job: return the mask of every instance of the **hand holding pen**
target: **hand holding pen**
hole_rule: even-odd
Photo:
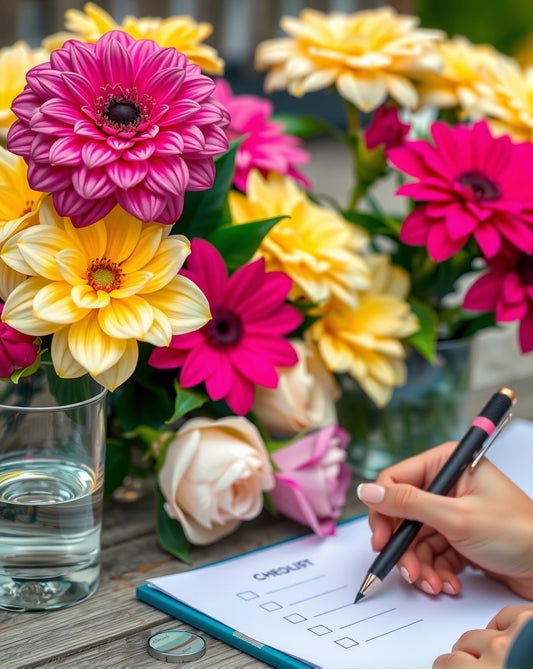
[[[518,594],[533,599],[533,522],[533,501],[484,457],[470,474],[459,475],[451,496],[429,492],[428,488],[456,449],[456,444],[450,442],[403,461],[381,473],[375,483],[362,484],[358,490],[360,498],[370,507],[369,520],[374,551],[383,551],[400,519],[409,518],[425,525],[412,543],[396,560],[405,578],[429,594],[447,593],[456,594],[462,586],[457,575],[467,564],[473,564],[505,582]],[[482,445],[488,445],[486,436]]]

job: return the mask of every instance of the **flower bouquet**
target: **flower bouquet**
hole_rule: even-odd
[[[500,68],[520,71],[499,53],[483,52],[467,82],[453,68],[454,48],[441,32],[418,29],[416,20],[385,8],[348,15],[303,11],[299,17],[283,17],[281,26],[290,36],[258,45],[256,66],[267,71],[266,90],[286,89],[296,97],[317,89],[329,89],[346,101],[347,131],[309,117],[277,118],[267,97],[233,94],[216,51],[203,43],[212,28],[184,15],[161,20],[126,17],[120,25],[96,5],[88,2],[83,11],[66,11],[66,34],[52,35],[35,51],[20,42],[0,52],[2,99],[9,100],[0,115],[7,148],[0,148],[0,187],[3,196],[0,244],[1,376],[16,382],[50,359],[58,375],[81,383],[88,375],[109,389],[105,492],[111,495],[127,475],[157,474],[158,532],[162,546],[187,561],[189,545],[216,542],[265,509],[291,517],[323,537],[334,532],[351,478],[347,457],[348,434],[338,423],[336,405],[347,377],[377,406],[383,407],[406,379],[405,357],[414,349],[433,361],[438,337],[465,337],[496,321],[521,320],[521,350],[533,347],[527,270],[533,249],[531,199],[528,188],[531,143],[517,141],[484,121],[469,123],[476,115],[514,122],[513,133],[520,129],[521,113],[513,115],[503,85],[496,87],[500,100],[481,107]],[[310,158],[304,139],[330,130],[354,157],[354,185],[345,207],[314,191],[302,167]],[[405,220],[381,210],[371,192],[375,182],[392,173],[400,179],[399,195],[410,199]],[[458,112],[459,124],[433,123],[414,139],[412,118],[398,116],[427,103]],[[448,304],[459,279],[472,271],[483,272],[461,303]],[[477,54],[476,47],[460,42],[457,47]]]

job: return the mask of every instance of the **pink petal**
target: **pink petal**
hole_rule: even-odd
[[[471,285],[466,294],[463,301],[463,307],[466,309],[484,311],[494,311],[501,292],[501,283],[502,279],[501,275],[489,271],[478,279]]]
[[[150,190],[164,196],[169,193],[177,195],[182,195],[187,187],[189,177],[189,173],[186,162],[179,156],[174,156],[174,159],[165,159],[155,158],[150,161],[150,168],[146,176],[146,187]]]
[[[501,240],[500,235],[496,229],[489,223],[483,223],[478,226],[474,232],[473,235],[480,248],[485,256],[490,259],[497,254],[501,246]]]
[[[212,372],[205,382],[206,389],[211,399],[216,401],[224,398],[230,392],[232,384],[234,380],[234,374],[232,366],[226,355],[220,354],[217,357],[217,363],[212,366]]]
[[[445,260],[451,257],[464,246],[466,238],[459,240],[453,240],[448,234],[445,225],[440,222],[435,222],[432,226],[429,232],[427,244],[428,252],[431,258],[438,262]]]
[[[218,356],[207,344],[190,350],[182,366],[180,374],[180,383],[184,388],[193,387],[204,381],[211,373],[217,362]]]
[[[71,215],[70,216],[73,225],[77,228],[85,227],[101,219],[111,211],[115,205],[115,200],[111,197],[95,200],[83,200],[84,208],[81,212]],[[55,205],[56,200],[55,193],[53,196]],[[59,208],[56,206],[59,214]],[[61,214],[65,216],[69,214]]]
[[[151,353],[148,360],[148,364],[158,369],[172,369],[180,367],[183,363],[188,352],[169,347],[160,347],[154,349]]]
[[[422,246],[426,244],[429,232],[429,223],[426,215],[424,206],[420,206],[415,208],[404,220],[402,224],[399,236],[402,242],[415,246]]]
[[[232,385],[229,392],[225,398],[225,400],[229,407],[238,415],[246,415],[252,408],[254,400],[254,385],[235,371]]]
[[[165,197],[152,192],[141,186],[130,188],[126,190],[118,190],[116,193],[117,202],[127,211],[144,222],[159,221],[159,217],[166,206],[166,199]]]
[[[476,228],[478,224],[478,220],[471,215],[462,207],[458,204],[454,203],[449,205],[446,212],[445,223],[446,232],[453,240],[462,242],[462,244],[466,243],[466,239]]]
[[[187,162],[189,170],[189,181],[187,189],[192,191],[201,190],[205,190],[211,187],[213,184],[215,176],[215,169],[213,161],[210,159],[201,159],[203,160],[192,159],[187,155]]]
[[[323,537],[334,534],[336,529],[336,525],[334,520],[330,518],[326,519],[318,519],[311,505],[295,482],[290,477],[279,473],[275,473],[276,486],[269,494],[272,502],[277,510],[284,515],[308,527],[319,536]]]
[[[525,318],[521,322],[519,328],[519,343],[521,352],[525,354],[531,352],[533,349],[533,311],[530,310]]]
[[[226,288],[228,277],[227,270],[222,257],[215,247],[205,240],[198,238],[194,238],[191,242],[191,253],[187,260],[187,268],[188,272],[183,271],[179,272],[192,279],[198,286],[206,296],[212,309],[216,305],[222,303]]]
[[[243,377],[258,385],[268,388],[276,388],[279,379],[278,374],[273,364],[269,358],[263,354],[261,350],[256,351],[245,348],[245,346],[240,346],[228,350],[228,356],[234,368],[238,370]]]
[[[115,192],[116,187],[114,183],[110,180],[108,171],[104,168],[96,168],[90,169],[84,166],[72,172],[72,184],[74,188],[80,196],[87,200],[104,198],[109,196]]]

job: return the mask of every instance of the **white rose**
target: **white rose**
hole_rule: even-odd
[[[242,521],[256,517],[261,512],[263,505],[263,492],[274,488],[274,479],[268,453],[256,427],[244,417],[229,417],[216,420],[201,418],[188,420],[178,431],[168,447],[163,465],[159,473],[159,486],[166,500],[165,509],[168,515],[180,523],[189,542],[199,545],[212,543],[236,530]]]
[[[336,423],[337,417],[335,403],[340,395],[340,390],[334,378],[322,362],[316,349],[312,344],[299,340],[290,341],[298,353],[298,361],[296,365],[286,368],[278,368],[279,382],[275,390],[257,386],[253,411],[262,425],[269,434],[278,437],[288,437],[303,431]]]

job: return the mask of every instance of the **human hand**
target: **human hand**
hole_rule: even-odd
[[[487,459],[483,458],[473,470],[465,472],[447,497],[425,492],[456,446],[456,442],[448,442],[397,464],[381,472],[375,483],[362,484],[357,488],[360,499],[370,507],[369,522],[372,532],[372,547],[376,552],[382,549],[399,523],[405,518],[421,521],[424,525],[414,542],[398,562],[403,577],[429,594],[457,594],[462,586],[457,574],[467,565],[471,565],[504,582],[517,594],[533,600],[533,501],[505,475]]]
[[[433,669],[474,667],[478,668],[487,667],[494,669],[503,667],[513,643],[526,622],[533,618],[533,604],[525,605],[511,605],[504,608],[490,621],[485,630],[472,630],[463,634],[453,646],[452,652],[437,657],[433,665]]]

